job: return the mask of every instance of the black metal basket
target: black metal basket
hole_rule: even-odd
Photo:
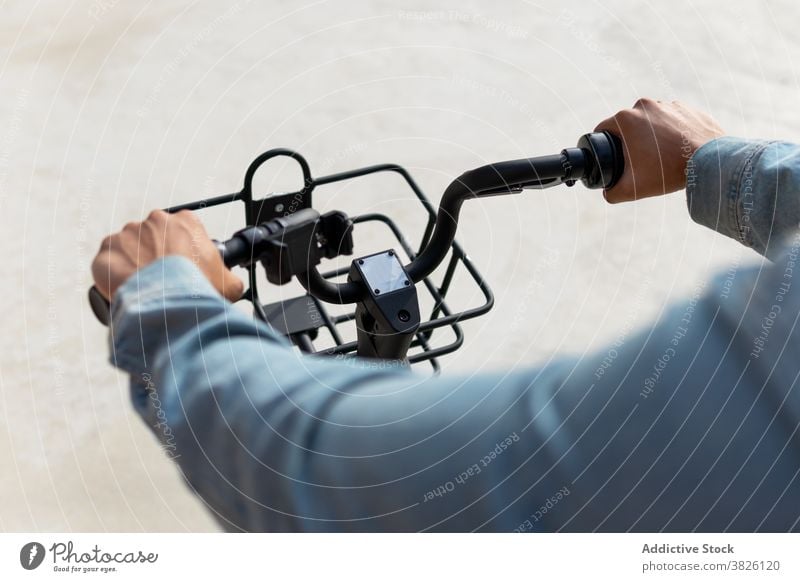
[[[252,162],[245,175],[244,187],[241,192],[196,201],[169,208],[169,213],[184,210],[197,210],[238,201],[244,202],[246,227],[312,207],[312,194],[317,187],[384,172],[396,173],[402,177],[418,199],[427,215],[424,233],[415,250],[392,219],[382,213],[369,213],[351,217],[354,224],[381,223],[389,230],[408,257],[413,260],[418,252],[425,247],[432,232],[436,218],[435,210],[421,189],[405,169],[396,164],[384,164],[313,178],[307,161],[296,152],[286,149],[273,149],[261,155]],[[492,291],[457,241],[453,242],[441,282],[437,285],[429,276],[420,281],[431,297],[433,306],[429,318],[422,321],[409,350],[408,360],[412,364],[429,361],[435,372],[439,370],[438,358],[457,350],[463,343],[464,336],[459,322],[485,314],[492,308],[494,301]],[[355,317],[354,311],[333,316],[329,314],[324,303],[308,294],[269,304],[260,303],[255,267],[249,268],[249,288],[244,297],[252,302],[257,316],[291,339],[303,352],[331,356],[347,356],[356,353],[357,342],[343,342],[339,327],[351,323]],[[253,198],[252,180],[259,167],[269,160],[280,156],[292,158],[301,168],[304,184],[297,192],[273,194],[257,200]],[[454,313],[445,302],[455,274],[460,267],[464,268],[481,292],[485,301],[479,306]],[[313,345],[321,328],[326,328],[335,346],[318,349]],[[433,332],[442,333],[448,328],[452,337],[444,344],[432,348]],[[322,273],[325,279],[331,280],[347,275],[347,267]]]

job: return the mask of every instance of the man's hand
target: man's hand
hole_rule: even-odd
[[[609,203],[629,201],[673,192],[685,188],[687,163],[696,150],[709,141],[725,134],[722,129],[708,114],[690,108],[679,102],[666,103],[649,99],[639,99],[631,109],[625,109],[600,123],[594,131],[606,130],[620,137],[624,144],[625,169],[617,184],[603,193]]]
[[[208,236],[204,227],[195,214],[187,210],[172,215],[156,209],[142,222],[127,223],[123,230],[104,239],[92,265],[92,271],[95,283],[100,292],[109,300],[113,299],[116,290],[135,272],[160,258],[170,255],[184,256],[194,262],[221,295],[232,301],[240,298],[243,292],[243,282],[224,265],[217,249]]]

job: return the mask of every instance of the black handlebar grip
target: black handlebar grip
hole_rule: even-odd
[[[582,181],[587,188],[594,189],[608,189],[614,186],[624,171],[624,151],[620,138],[607,131],[584,134],[579,140],[577,146],[586,152],[587,167]]]
[[[218,250],[225,265],[229,269],[239,265],[243,259],[250,256],[252,251],[246,240],[237,236],[225,241],[213,241]]]
[[[111,317],[111,312],[110,304],[100,292],[96,286],[92,286],[89,290],[88,297],[91,308],[94,314],[100,323],[106,326],[110,325]]]

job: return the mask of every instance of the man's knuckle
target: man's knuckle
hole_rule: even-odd
[[[639,116],[638,110],[634,109],[625,109],[617,113],[615,117],[616,126],[622,131],[632,122]]]
[[[114,246],[116,246],[118,239],[118,234],[110,235],[103,238],[100,245],[99,253],[106,253],[111,252]]]

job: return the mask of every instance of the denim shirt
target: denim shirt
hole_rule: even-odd
[[[721,138],[703,146],[690,160],[686,187],[691,218],[773,259],[710,279],[703,292],[677,303],[647,330],[587,356],[497,372],[429,377],[359,359],[341,360],[300,355],[276,332],[224,301],[188,259],[167,256],[141,270],[120,288],[113,304],[111,362],[129,374],[133,404],[192,487],[229,531],[779,531],[800,530],[800,395],[795,387],[800,369],[800,280],[794,277],[800,239],[800,147],[787,143]]]

